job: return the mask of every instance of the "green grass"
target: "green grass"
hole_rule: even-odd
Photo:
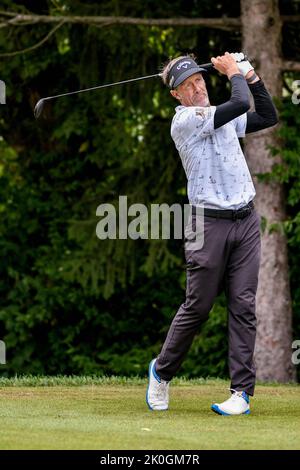
[[[170,385],[170,410],[166,412],[152,412],[146,407],[145,400],[146,381],[138,378],[130,379],[114,377],[21,377],[10,379],[0,378],[0,414],[1,424],[0,449],[143,449],[168,449],[300,449],[300,385],[257,385],[255,397],[251,401],[251,416],[225,417],[219,416],[210,411],[211,401],[222,401],[228,397],[228,382],[220,380],[204,379],[193,380],[177,379]]]

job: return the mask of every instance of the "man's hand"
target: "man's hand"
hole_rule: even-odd
[[[230,79],[232,75],[241,73],[236,62],[236,61],[229,52],[224,52],[226,53],[222,56],[213,57],[212,56],[211,61],[215,69],[219,71],[222,75],[223,74],[227,75],[229,79]]]
[[[252,74],[248,73],[255,70],[248,60],[244,60],[245,56],[244,57],[244,53],[240,52],[242,53],[231,53],[232,57],[234,58],[237,63],[238,68],[240,72],[244,75],[245,78],[249,78]]]

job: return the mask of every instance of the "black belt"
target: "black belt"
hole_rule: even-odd
[[[230,210],[214,209],[204,208],[204,216],[217,218],[232,219],[230,220],[242,219],[246,217],[251,213],[254,208],[254,204],[252,200],[248,204],[237,210]],[[194,205],[193,208],[193,209],[197,209]],[[193,210],[193,214],[194,213],[196,212]]]

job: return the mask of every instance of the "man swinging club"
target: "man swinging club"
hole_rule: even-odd
[[[193,56],[187,55],[168,61],[162,72],[162,80],[170,89],[171,95],[180,102],[171,125],[171,133],[186,173],[189,203],[192,207],[192,223],[198,218],[197,207],[201,207],[204,214],[204,242],[201,249],[189,250],[189,245],[185,243],[187,285],[185,302],[180,306],[173,320],[160,353],[149,365],[149,382],[146,395],[147,404],[151,410],[167,410],[169,403],[169,383],[179,369],[201,324],[207,319],[216,297],[224,285],[227,300],[229,340],[229,368],[231,383],[231,397],[222,403],[214,403],[211,407],[214,412],[223,415],[250,414],[249,396],[253,396],[255,385],[255,368],[253,362],[256,328],[255,306],[260,256],[260,218],[254,207],[255,191],[249,170],[238,139],[248,133],[255,132],[274,125],[278,122],[276,110],[262,80],[257,76],[249,61],[244,60],[244,53],[226,54],[211,59],[214,68],[227,76],[231,83],[231,98],[217,107],[210,104],[205,82],[201,74],[207,70],[198,66]],[[249,88],[254,98],[255,112],[249,112]]]

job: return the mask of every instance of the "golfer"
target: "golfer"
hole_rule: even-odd
[[[163,69],[162,78],[174,98],[179,101],[171,126],[171,135],[178,151],[186,174],[189,203],[192,207],[192,225],[200,215],[196,208],[202,208],[204,237],[202,249],[191,249],[185,238],[186,277],[186,299],[175,315],[160,353],[149,365],[149,382],[145,399],[151,410],[167,410],[169,405],[169,383],[179,369],[201,324],[206,320],[218,294],[225,288],[228,312],[230,392],[230,398],[222,403],[214,403],[210,408],[215,412],[222,415],[250,414],[249,397],[254,394],[255,382],[255,370],[253,359],[256,331],[255,300],[257,288],[260,257],[260,218],[254,207],[255,190],[247,164],[239,142],[240,137],[275,125],[278,121],[275,108],[261,78],[257,76],[251,64],[244,57],[243,53],[226,54],[211,59],[214,69],[227,76],[231,84],[231,98],[226,102],[215,107],[210,104],[205,82],[202,75],[207,70],[199,68],[193,55],[182,56],[169,61]],[[254,99],[255,111],[249,112],[249,89]]]

